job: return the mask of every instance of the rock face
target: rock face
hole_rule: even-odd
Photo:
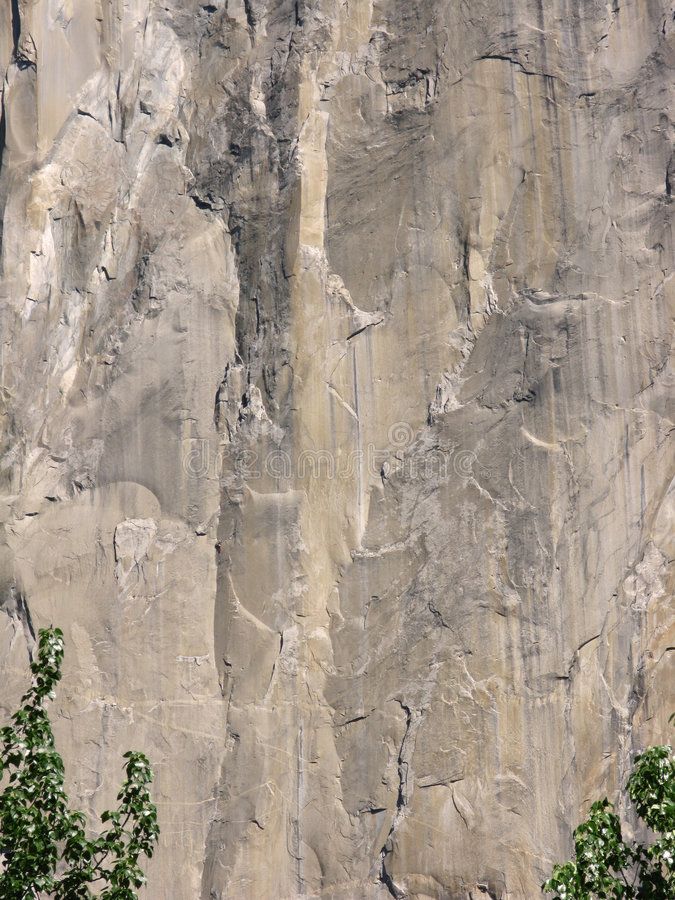
[[[151,900],[272,900],[278,898],[534,898],[553,861],[570,852],[570,830],[592,800],[622,786],[634,751],[667,737],[671,709],[673,512],[669,345],[673,293],[672,260],[674,12],[667,0],[212,0],[14,0],[1,6],[2,164],[0,637],[7,713],[24,684],[35,629],[52,621],[65,629],[66,667],[55,725],[75,796],[93,815],[113,799],[127,748],[143,749],[155,763],[162,846],[147,869]]]

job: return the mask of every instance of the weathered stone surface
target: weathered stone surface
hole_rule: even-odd
[[[3,704],[8,712],[24,682],[34,629],[52,621],[64,627],[68,650],[57,727],[77,798],[93,813],[112,799],[123,749],[144,749],[156,763],[162,846],[148,868],[148,898],[534,898],[551,862],[569,851],[570,831],[590,800],[623,784],[633,751],[665,737],[672,698],[673,490],[671,369],[674,14],[666,1],[454,0],[164,0],[13,0],[0,8],[0,63],[2,67],[1,528]]]

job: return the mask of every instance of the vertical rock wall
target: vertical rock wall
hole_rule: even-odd
[[[275,898],[534,898],[552,862],[569,851],[570,831],[590,799],[623,785],[633,751],[665,737],[672,698],[673,471],[671,370],[674,11],[666,0],[419,0],[59,0],[12,0],[0,9],[2,232],[0,438],[0,637],[7,713],[21,691],[36,628],[53,621],[66,631],[67,658],[56,726],[73,793],[92,814],[112,799],[126,748],[144,749],[155,763],[162,838],[145,895],[154,900],[271,900]]]

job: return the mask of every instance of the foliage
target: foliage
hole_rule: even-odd
[[[99,836],[89,839],[85,832],[86,819],[82,812],[70,810],[64,787],[64,765],[55,745],[51,726],[45,707],[46,701],[54,698],[54,688],[60,679],[64,650],[63,634],[59,628],[40,630],[37,657],[32,666],[32,686],[22,698],[21,707],[12,717],[10,725],[0,729],[0,775],[7,776],[7,784],[0,797],[0,849],[4,857],[4,870],[0,871],[0,896],[5,900],[26,900],[48,896],[61,900],[80,900],[97,896],[105,900],[135,900],[137,888],[146,881],[138,862],[141,856],[151,857],[159,832],[156,807],[151,801],[148,786],[154,777],[148,761],[142,753],[130,751],[124,754],[126,776],[118,795],[118,809],[102,813],[102,821],[107,827]],[[92,894],[91,885],[97,885],[98,895]]]
[[[624,841],[620,822],[607,798],[593,804],[588,819],[574,831],[575,860],[556,866],[549,880],[542,886],[543,892],[553,892],[556,900],[658,900],[673,900],[675,896],[675,762],[670,746],[655,746],[636,757],[634,768],[627,785],[628,793],[639,817],[657,836],[651,845],[637,843],[629,844]]]

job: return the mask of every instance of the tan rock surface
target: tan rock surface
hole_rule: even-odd
[[[92,813],[109,802],[119,779],[121,751],[142,748],[155,762],[162,845],[148,869],[151,900],[271,900],[275,898],[535,898],[552,862],[570,851],[570,831],[591,800],[623,785],[633,752],[666,737],[672,703],[673,589],[672,318],[673,85],[675,10],[665,1],[328,0],[14,0],[0,9],[2,85],[1,477],[0,536],[2,704],[9,713],[24,683],[34,630],[53,621],[66,631],[67,655],[56,726],[76,797]]]

